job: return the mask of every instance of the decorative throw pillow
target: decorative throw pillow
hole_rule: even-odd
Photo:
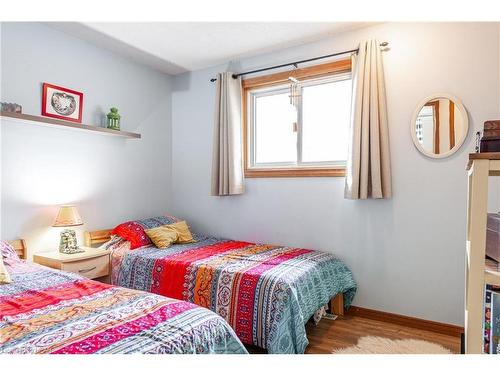
[[[111,233],[120,237],[130,242],[131,246],[129,248],[134,249],[152,244],[149,238],[146,234],[143,227],[138,223],[133,221],[129,221],[121,224],[114,228]]]
[[[149,229],[144,230],[148,236],[157,248],[168,248],[170,245],[178,240],[178,234],[176,231],[169,229],[164,226],[160,226],[160,227]]]
[[[187,221],[181,221],[176,223],[167,225],[163,225],[162,227],[177,232],[178,236],[176,243],[183,244],[196,242],[193,238],[193,237],[186,222]]]
[[[7,241],[1,240],[0,243],[1,257],[6,259],[19,260],[19,256],[17,254],[15,250]]]
[[[3,259],[4,258],[0,257],[0,284],[4,284],[9,283],[11,282],[11,278],[4,264]]]

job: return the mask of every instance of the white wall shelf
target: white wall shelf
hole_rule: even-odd
[[[141,134],[119,130],[115,130],[96,126],[77,123],[46,117],[2,111],[0,112],[1,118],[12,119],[22,122],[28,122],[34,124],[45,126],[54,126],[66,129],[71,129],[94,132],[106,135],[116,136],[131,139],[137,139],[141,138]]]

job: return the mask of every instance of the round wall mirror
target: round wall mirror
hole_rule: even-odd
[[[412,119],[411,126],[411,133],[413,141],[417,149],[423,154],[429,157],[436,158],[443,158],[452,155],[461,147],[464,142],[468,132],[468,115],[463,105],[459,99],[449,94],[436,94],[428,97],[421,101],[417,107]]]

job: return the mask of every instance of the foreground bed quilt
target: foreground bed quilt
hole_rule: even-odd
[[[167,298],[157,295],[113,286],[86,279],[73,274],[57,271],[20,260],[7,265],[13,283],[0,285],[0,353],[55,353],[66,354],[115,353],[246,353],[246,350],[225,321],[210,311],[187,302]]]
[[[112,249],[113,283],[130,288],[148,291],[173,298],[183,299],[208,308],[220,315],[229,323],[243,343],[267,349],[269,353],[303,353],[308,343],[304,325],[312,315],[338,293],[344,293],[345,307],[349,306],[355,294],[356,286],[353,276],[347,266],[330,254],[311,250],[219,239],[195,234],[196,243],[177,245],[164,249],[150,247],[131,250],[128,242],[116,238],[103,246]]]

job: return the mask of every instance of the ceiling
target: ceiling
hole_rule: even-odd
[[[207,22],[107,23],[96,23],[56,22],[48,25],[70,34],[154,68],[163,72],[173,75],[218,65],[233,60],[256,55],[315,41],[338,33],[368,26],[371,23],[357,22],[324,22],[310,23],[274,22],[270,23],[258,22],[240,22],[236,23],[222,22]]]

